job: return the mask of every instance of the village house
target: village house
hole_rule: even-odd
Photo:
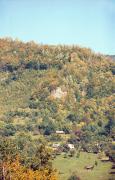
[[[62,131],[57,130],[56,133],[57,134],[66,134],[64,133],[66,132]]]
[[[54,149],[52,150],[56,150],[60,147],[60,143],[53,143],[52,147]]]
[[[71,150],[73,150],[75,148],[73,144],[67,144],[68,148]]]
[[[102,160],[100,161],[104,162],[108,162],[110,160],[109,157],[104,157],[100,159]]]
[[[94,165],[88,165],[84,167],[86,170],[93,170],[94,169]]]

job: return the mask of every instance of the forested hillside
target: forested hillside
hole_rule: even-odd
[[[0,39],[0,136],[8,140],[13,141],[17,144],[25,163],[27,167],[34,161],[30,158],[33,153],[31,148],[34,146],[34,151],[37,151],[35,145],[35,141],[40,142],[50,142],[53,140],[61,140],[61,136],[54,133],[57,131],[62,131],[70,136],[67,141],[84,150],[93,152],[106,151],[110,154],[109,146],[114,140],[115,131],[114,110],[114,100],[115,80],[114,76],[115,72],[115,62],[110,58],[100,54],[97,54],[86,48],[81,48],[77,46],[53,46],[37,44],[33,42],[24,43],[20,41],[10,39]]]

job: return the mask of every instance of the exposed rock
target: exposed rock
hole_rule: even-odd
[[[53,98],[58,98],[59,99],[65,97],[67,95],[67,91],[63,91],[60,86],[59,88],[58,86],[58,88],[54,90],[51,92],[51,96],[55,97]]]

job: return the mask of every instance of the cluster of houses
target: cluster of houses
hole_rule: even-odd
[[[53,143],[52,147],[54,151],[55,150],[58,150],[61,146],[61,144],[59,143]],[[70,150],[74,150],[75,148],[73,144],[66,144],[69,149]]]
[[[60,155],[61,152],[65,152],[61,143],[53,143],[52,146],[52,148],[57,155]],[[74,144],[68,143],[66,141],[65,146],[68,150],[72,152],[74,149],[75,151],[75,147]],[[94,163],[96,164],[90,164],[85,166],[84,169],[87,169],[85,170],[89,171],[93,170],[96,165],[97,167],[97,162]],[[110,161],[109,157],[105,155],[104,155],[100,158],[99,158],[102,162],[106,162]],[[59,134],[61,135],[62,133],[62,135],[66,133],[63,131],[59,131],[59,130],[54,133]],[[115,173],[115,172],[112,171],[111,173]],[[99,146],[99,144],[97,144],[95,145]],[[115,168],[114,166],[113,168]]]
[[[52,146],[53,150],[59,150],[61,148],[61,144],[59,143],[53,143]],[[69,150],[74,150],[75,148],[73,144],[67,143],[66,145]],[[59,135],[64,134],[66,133],[63,131],[58,131],[60,130],[56,131],[56,134],[61,134]]]

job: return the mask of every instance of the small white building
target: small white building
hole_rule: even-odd
[[[73,144],[68,144],[69,149],[71,149],[71,150],[75,148]]]
[[[56,134],[65,134],[64,131],[60,131],[58,130],[57,129]]]
[[[56,149],[60,147],[60,144],[58,143],[54,143],[52,146],[53,149]]]

